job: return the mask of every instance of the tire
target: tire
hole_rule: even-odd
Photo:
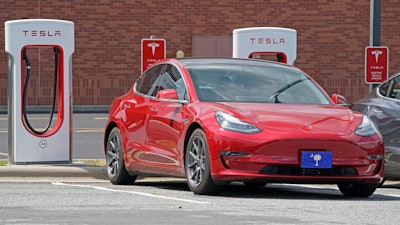
[[[107,138],[106,155],[106,162],[107,174],[109,179],[112,184],[118,185],[122,185],[133,184],[137,177],[129,175],[129,174],[126,170],[124,160],[122,141],[120,131],[116,126],[111,131]]]
[[[197,129],[191,134],[185,153],[185,168],[188,185],[190,189],[194,194],[203,195],[213,195],[218,194],[220,190],[220,186],[216,185],[212,179],[210,171],[210,166],[209,151],[207,142],[205,134],[201,129]]]
[[[378,186],[378,184],[368,183],[360,183],[358,184],[338,184],[339,189],[344,196],[351,197],[368,197],[372,195],[375,191]]]

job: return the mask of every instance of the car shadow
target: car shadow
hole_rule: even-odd
[[[235,182],[231,184],[223,186],[219,194],[212,196],[215,197],[234,198],[243,199],[284,199],[307,200],[347,200],[351,199],[353,201],[389,201],[400,200],[400,195],[394,195],[378,193],[375,193],[371,196],[367,198],[347,197],[342,195],[338,189],[331,185],[323,185],[319,186],[287,184],[267,184],[266,186],[258,187],[249,187],[244,185],[240,182]],[[143,187],[147,186],[162,189],[181,192],[191,192],[186,182],[187,181],[141,181],[134,184]],[[385,186],[381,188],[390,188]]]

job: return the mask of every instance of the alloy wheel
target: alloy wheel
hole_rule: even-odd
[[[109,140],[107,144],[107,156],[106,154],[107,170],[108,174],[112,177],[116,176],[116,174],[118,170],[119,164],[118,166],[119,157],[120,159],[121,143],[118,135],[113,134],[115,135],[110,135]]]
[[[205,171],[205,146],[203,141],[200,137],[196,136],[190,144],[192,145],[189,148],[189,152],[188,163],[187,161],[189,175],[188,176],[189,180],[193,185],[198,186],[201,182],[203,179]]]

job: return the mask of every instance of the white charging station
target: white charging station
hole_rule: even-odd
[[[9,90],[8,103],[8,116],[9,120],[8,129],[8,133],[9,163],[14,164],[45,163],[70,163],[72,160],[72,102],[71,98],[72,88],[72,55],[74,51],[74,23],[70,21],[47,19],[24,19],[20,20],[5,21],[5,50],[8,55],[8,86]],[[54,96],[57,100],[55,105],[57,117],[53,127],[51,129],[41,132],[36,132],[29,124],[25,117],[26,111],[26,100],[24,97],[24,83],[29,69],[35,65],[26,65],[29,61],[25,51],[28,49],[41,49],[44,48],[51,48],[55,53],[55,62],[56,66],[55,73],[55,87],[56,93]]]
[[[248,28],[233,29],[233,58],[260,58],[264,55],[274,55],[278,57],[277,61],[293,65],[296,59],[297,45],[297,31],[293,29],[288,28],[272,27],[252,27]]]

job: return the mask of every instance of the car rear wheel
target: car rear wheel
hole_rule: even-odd
[[[125,167],[123,154],[123,150],[120,131],[117,127],[113,128],[108,136],[106,150],[106,162],[107,174],[109,179],[112,184],[121,185],[129,184],[133,184],[136,180],[136,176],[130,176]]]
[[[378,184],[365,183],[362,183],[358,184],[338,184],[339,189],[343,195],[350,197],[368,197],[374,193],[378,185]]]
[[[219,186],[215,184],[211,177],[210,168],[209,150],[205,135],[205,133],[200,129],[196,129],[192,134],[190,138],[186,149],[185,158],[185,169],[189,187],[193,193],[201,195],[208,195],[217,194],[219,191]]]

